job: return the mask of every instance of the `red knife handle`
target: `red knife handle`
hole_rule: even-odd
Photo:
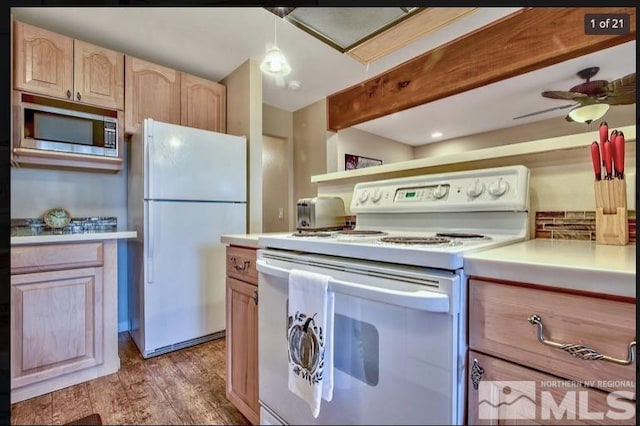
[[[599,135],[600,143],[602,146],[607,139],[608,141],[608,125],[606,122],[602,122],[599,127]]]
[[[604,164],[606,175],[606,179],[612,179],[612,150],[611,145],[612,145],[610,141],[606,140],[603,145]]]
[[[591,151],[591,157],[596,180],[598,181],[601,180],[601,167],[602,163],[600,157],[600,150],[597,141],[594,141],[591,145],[590,149]]]
[[[622,179],[624,175],[625,144],[623,132],[618,132],[614,140],[614,159],[615,173],[615,177]]]

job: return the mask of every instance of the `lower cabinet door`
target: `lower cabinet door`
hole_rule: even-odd
[[[635,386],[626,390],[624,386],[613,393],[606,392],[588,387],[579,382],[564,379],[490,356],[469,350],[468,377],[467,385],[468,391],[467,405],[468,425],[475,425],[576,424],[635,424],[635,401],[631,401],[631,394],[635,392]]]
[[[226,285],[226,305],[227,318],[226,333],[227,355],[227,397],[249,421],[255,424],[259,424],[258,379],[258,286],[232,278],[227,276]]]
[[[38,382],[103,363],[103,267],[15,275],[11,277],[11,389]]]

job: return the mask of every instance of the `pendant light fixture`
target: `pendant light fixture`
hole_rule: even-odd
[[[591,122],[600,118],[607,112],[610,106],[609,104],[599,103],[601,104],[591,104],[577,107],[571,110],[568,115],[573,121],[583,123],[590,124]]]
[[[268,50],[260,66],[261,71],[266,74],[275,77],[282,77],[287,75],[291,72],[291,68],[282,52],[277,45],[277,19],[276,17],[274,28],[274,44],[272,48]]]

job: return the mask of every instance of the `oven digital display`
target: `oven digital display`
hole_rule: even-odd
[[[424,192],[423,188],[413,187],[415,188],[403,188],[396,191],[394,202],[398,203],[411,202],[420,202],[424,196]]]
[[[413,202],[417,203],[424,202],[439,202],[447,199],[447,196],[451,185],[445,183],[441,184],[418,187],[397,189],[394,202],[400,203],[409,202]]]

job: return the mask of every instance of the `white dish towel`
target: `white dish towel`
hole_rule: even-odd
[[[288,373],[288,389],[308,403],[315,419],[319,415],[321,400],[331,401],[333,394],[333,339],[335,294],[329,290],[329,281],[331,277],[322,274],[292,269],[289,276],[289,288],[288,327],[287,331],[289,368]]]

